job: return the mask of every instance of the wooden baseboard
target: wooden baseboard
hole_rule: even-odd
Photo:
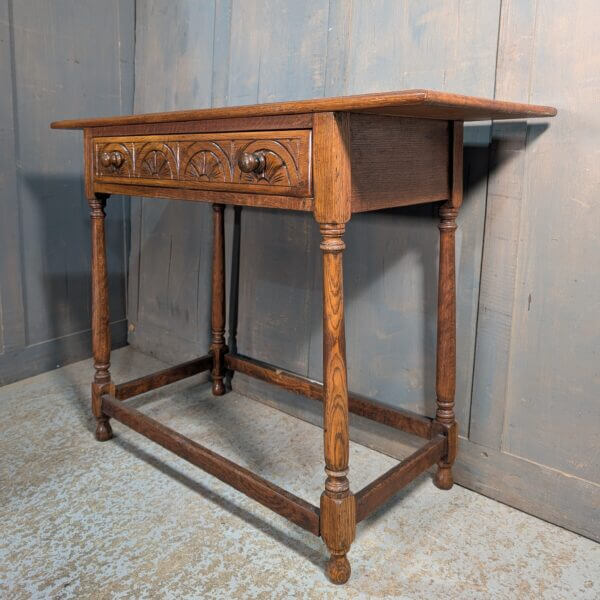
[[[91,357],[91,330],[87,330],[15,350],[10,350],[0,355],[0,386],[17,381]],[[111,344],[113,349],[127,345],[127,320],[122,320],[111,323]]]

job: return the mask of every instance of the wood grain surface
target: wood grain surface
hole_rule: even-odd
[[[213,358],[208,354],[197,359],[167,368],[157,372],[115,385],[114,395],[117,400],[124,400],[173,383],[182,379],[210,370],[213,364]]]
[[[448,198],[448,152],[449,122],[411,118],[392,118],[383,116],[352,114],[350,121],[350,134],[349,147],[352,185],[351,198],[352,212],[360,212],[443,200]]]
[[[225,393],[224,379],[225,373],[224,355],[227,351],[225,340],[226,312],[225,251],[224,204],[213,204],[213,247],[211,281],[211,338],[210,351],[213,361],[211,374],[213,395],[220,396]]]
[[[351,212],[351,179],[350,114],[332,112],[314,115],[314,182],[315,194],[314,215],[317,223],[345,223],[349,220]]]
[[[553,107],[480,98],[430,90],[418,90],[412,90],[364,94],[352,96],[283,102],[234,107],[179,111],[117,117],[66,120],[53,122],[51,127],[59,129],[80,129],[86,127],[95,127],[147,123],[154,123],[237,117],[247,117],[281,115],[314,112],[350,111],[399,116],[407,116],[448,120],[457,119],[466,121],[475,120],[550,117],[557,113]]]
[[[95,436],[98,441],[106,441],[112,437],[112,431],[107,417],[103,414],[101,406],[101,394],[112,391],[112,385],[110,373],[110,362],[111,342],[109,324],[109,298],[105,230],[105,215],[106,197],[93,197],[88,200],[90,206],[91,232],[91,271],[92,295],[91,310],[92,348],[95,372],[91,390],[92,402],[92,412],[96,420]]]
[[[443,457],[446,452],[446,439],[442,436],[437,436],[425,445],[359,491],[356,495],[356,519],[358,523],[366,518],[380,507],[397,492],[424,471]]]
[[[239,355],[227,354],[224,359],[227,367],[233,370],[281,387],[285,389],[312,399],[322,401],[324,395],[322,383],[296,374],[271,364],[244,356]],[[348,408],[350,412],[391,427],[425,438],[430,438],[432,434],[432,422],[429,418],[385,405],[353,393],[348,392]]]
[[[345,340],[342,254],[345,246],[342,238],[345,228],[343,223],[321,223],[320,228],[322,236],[321,248],[323,256],[323,371],[324,375],[323,416],[325,468],[326,475],[325,490],[321,497],[321,534],[331,554],[327,569],[328,576],[334,583],[343,584],[349,579],[351,571],[350,564],[346,556],[355,537],[356,518],[354,497],[350,490],[348,478],[349,442],[348,395]],[[324,165],[334,169],[338,159],[336,151],[330,154],[332,162]]]

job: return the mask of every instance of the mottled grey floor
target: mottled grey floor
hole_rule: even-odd
[[[435,489],[427,475],[420,478],[372,518],[360,524],[350,556],[353,574],[346,587],[329,585],[322,571],[326,555],[321,541],[116,422],[114,439],[105,443],[94,442],[88,408],[91,361],[86,361],[0,388],[0,525],[0,594],[2,598],[266,598],[555,599],[600,599],[600,545],[459,487],[445,493]],[[323,483],[321,430],[233,392],[217,400],[194,378],[133,401],[144,411],[317,505]],[[351,485],[356,490],[395,463],[392,459],[354,443],[351,448]],[[126,348],[113,353],[113,377],[119,382],[164,366],[157,361]]]

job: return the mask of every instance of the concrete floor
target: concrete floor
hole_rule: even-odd
[[[437,490],[425,474],[371,518],[360,524],[350,555],[353,576],[343,588],[328,583],[323,572],[326,555],[321,541],[118,423],[114,423],[115,439],[105,443],[94,442],[89,407],[90,360],[0,388],[0,523],[0,598],[279,598],[596,599],[600,598],[600,545],[455,485],[449,493]],[[194,378],[132,401],[150,415],[316,504],[323,484],[322,430],[234,393],[215,400],[205,384]],[[351,444],[351,488],[358,489],[395,463],[392,459],[361,446]],[[165,366],[126,347],[113,353],[113,376],[118,382]]]

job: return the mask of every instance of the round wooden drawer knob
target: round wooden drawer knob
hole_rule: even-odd
[[[124,160],[123,155],[117,151],[111,152],[104,152],[101,154],[100,161],[103,167],[107,168],[113,166],[116,170],[123,164]]]
[[[238,159],[238,165],[241,171],[245,173],[253,173],[251,172],[259,173],[265,170],[265,155],[261,152],[257,152],[251,153],[243,152]]]

